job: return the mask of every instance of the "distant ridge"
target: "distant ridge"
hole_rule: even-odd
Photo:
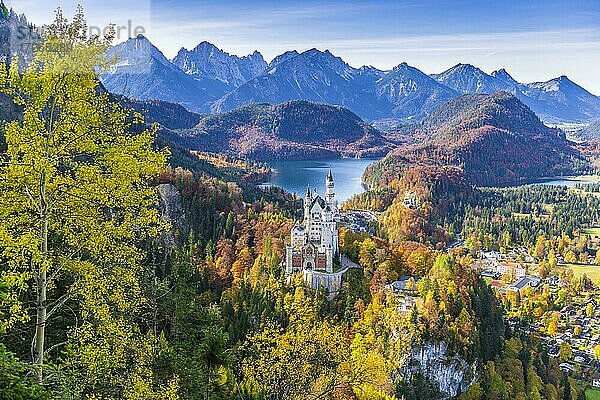
[[[600,118],[600,98],[563,76],[545,82],[519,83],[503,68],[489,74],[470,64],[458,64],[441,73],[428,75],[404,62],[387,72],[371,67],[355,68],[327,50],[312,49],[302,52],[291,50],[276,57],[268,64],[258,51],[243,57],[228,54],[205,40],[191,50],[182,48],[171,62],[145,38],[144,46],[139,45],[142,38],[135,38],[116,46],[110,50],[110,54],[120,54],[121,62],[101,79],[110,91],[141,100],[155,99],[178,103],[193,111],[204,113],[217,113],[232,110],[245,104],[265,102],[279,103],[291,100],[305,100],[346,107],[364,119],[370,121],[392,120],[404,124],[420,120],[446,101],[464,94],[489,94],[500,90],[512,93],[535,112],[545,123],[586,122]]]

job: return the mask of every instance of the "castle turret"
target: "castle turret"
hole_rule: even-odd
[[[333,175],[331,170],[330,168],[327,176],[326,179],[326,190],[325,199],[327,203],[331,208],[333,210],[337,209],[337,205],[335,199],[335,185]]]
[[[310,199],[312,198],[311,189],[310,191],[310,187],[308,184],[305,196],[305,199]]]
[[[304,200],[304,217],[303,222],[305,227],[308,227],[310,222],[310,209],[312,202],[312,194],[310,188],[310,186],[307,186],[307,188]]]

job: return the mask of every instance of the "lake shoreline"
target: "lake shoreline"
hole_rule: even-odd
[[[379,160],[379,158],[336,158],[332,159],[294,160],[283,161],[279,160],[265,162],[273,172],[266,182],[259,183],[258,187],[279,187],[302,198],[308,186],[318,193],[325,193],[325,178],[330,168],[334,176],[336,196],[340,204],[354,196],[368,190],[368,186],[363,182],[362,177],[367,166]]]
[[[512,188],[531,185],[563,186],[572,187],[578,184],[591,184],[600,183],[600,175],[571,175],[569,176],[563,176],[543,177],[532,180],[530,180],[520,183],[492,186],[481,186],[481,188]]]

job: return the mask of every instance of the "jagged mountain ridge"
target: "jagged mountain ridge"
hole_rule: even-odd
[[[207,78],[221,81],[225,84],[234,87],[238,87],[253,78],[261,74],[268,65],[258,50],[249,55],[242,57],[231,55],[219,49],[209,42],[203,41],[192,50],[182,48],[172,60],[173,63],[186,73],[197,78]]]
[[[304,99],[345,106],[365,119],[372,120],[391,117],[408,121],[422,118],[438,105],[459,94],[440,84],[417,69],[404,63],[387,72],[368,66],[354,68],[329,52],[312,49],[302,53],[291,51],[275,58],[264,73],[228,94],[214,104],[213,111],[225,111],[237,105],[260,101],[273,101],[277,102],[295,99]]]
[[[265,102],[278,103],[290,100],[305,100],[343,106],[364,117],[373,119],[384,116],[384,107],[370,90],[381,75],[380,71],[369,69],[355,69],[328,51],[320,51],[316,49],[311,49],[301,53],[289,52],[274,60],[264,73],[230,92],[213,104],[212,111],[219,112],[228,111],[242,105],[255,102]]]
[[[161,100],[179,104],[192,111],[201,112],[208,112],[210,102],[214,101],[229,90],[229,86],[218,80],[207,78],[195,78],[187,74],[172,63],[142,34],[135,38],[122,43],[109,49],[108,56],[113,57],[116,61],[115,65],[107,72],[101,76],[102,83],[110,92],[128,97],[137,100]]]
[[[376,94],[379,99],[383,98],[388,100],[393,106],[391,114],[398,118],[407,120],[423,118],[441,104],[457,96],[457,92],[437,82],[416,68],[410,66],[406,63],[401,63],[388,73],[384,75],[377,81]]]
[[[484,72],[480,69],[470,64],[458,64],[439,74],[434,74],[430,76],[435,80],[461,94],[484,93],[492,93],[496,91],[507,89],[507,84]]]
[[[365,174],[365,181],[375,186],[384,185],[401,175],[410,166],[420,165],[433,166],[454,166],[462,169],[467,179],[473,184],[483,186],[493,186],[522,183],[546,176],[562,175],[586,171],[588,164],[572,142],[568,141],[562,131],[545,126],[535,114],[515,96],[507,92],[496,92],[492,94],[474,94],[464,95],[441,106],[420,122],[405,128],[413,135],[422,139],[419,143],[401,146],[380,161],[368,168]]]
[[[478,93],[491,93],[501,90],[513,93],[545,121],[551,123],[588,121],[600,117],[600,98],[588,92],[564,76],[542,83],[523,84],[518,82],[504,69],[488,74],[471,64],[459,64],[439,74],[427,75],[415,68],[403,63],[388,72],[372,67],[355,68],[326,50],[288,51],[274,58],[268,65],[258,51],[244,57],[231,55],[204,41],[191,51],[182,49],[171,63],[156,49],[153,59],[160,68],[149,69],[143,50],[126,44],[136,38],[116,46],[110,52],[123,52],[125,63],[116,65],[115,70],[102,79],[112,92],[124,93],[138,100],[155,99],[175,102],[197,112],[224,112],[248,103],[259,102],[279,103],[290,100],[305,100],[347,107],[365,120],[373,121],[390,119],[405,123],[421,119],[444,102],[461,94]],[[138,71],[148,71],[146,79]],[[196,78],[192,82],[181,75]]]

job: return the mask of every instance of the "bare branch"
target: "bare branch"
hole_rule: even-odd
[[[67,344],[69,342],[65,341],[63,342],[62,342],[55,344],[45,351],[46,354],[50,353],[50,352],[56,348]]]
[[[37,212],[41,214],[42,212],[41,208],[40,207],[35,200],[29,189],[27,185],[26,184],[25,189],[26,193],[32,203],[32,204],[37,211]]]
[[[57,311],[69,300],[74,296],[70,293],[66,293],[66,294],[60,297],[54,304],[52,308],[48,311],[47,315],[47,319],[49,319],[51,315],[55,313]]]

